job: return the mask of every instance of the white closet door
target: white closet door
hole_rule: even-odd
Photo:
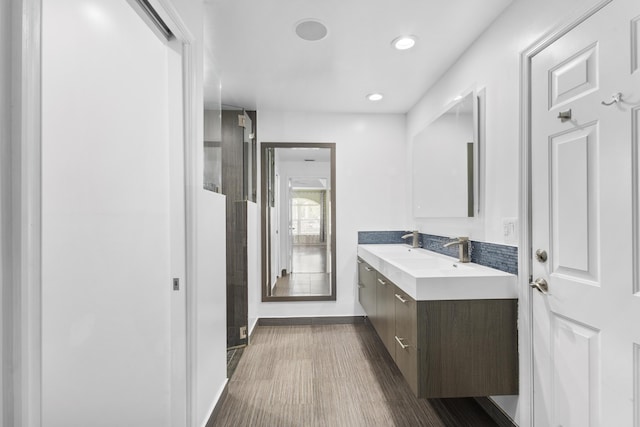
[[[42,425],[46,427],[97,426],[171,426],[174,405],[185,405],[176,402],[172,383],[178,378],[173,371],[177,336],[172,335],[172,315],[177,309],[173,302],[172,279],[184,274],[184,210],[181,124],[175,121],[176,108],[169,104],[177,96],[168,79],[178,60],[165,41],[158,37],[126,1],[47,0],[43,2],[42,139],[42,259],[43,263],[42,328]]]

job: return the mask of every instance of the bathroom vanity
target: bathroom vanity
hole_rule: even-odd
[[[423,398],[461,397],[518,394],[517,317],[517,292],[515,275],[471,263],[459,263],[456,259],[405,245],[378,245],[358,245],[358,290],[359,300],[371,323],[416,396]]]

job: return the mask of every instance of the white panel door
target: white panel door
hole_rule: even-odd
[[[638,263],[638,252],[634,252],[634,243],[638,238],[637,213],[634,203],[638,198],[637,171],[638,126],[640,103],[640,72],[637,65],[640,4],[637,0],[615,0],[532,58],[532,189],[532,273],[541,288],[546,281],[548,291],[533,288],[534,422],[535,426],[596,427],[640,425],[639,384],[640,296],[633,272]],[[617,92],[623,93],[621,101],[613,102]]]

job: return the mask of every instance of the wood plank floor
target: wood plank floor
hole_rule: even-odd
[[[232,378],[229,382],[228,393],[221,405],[218,415],[208,426],[346,426],[459,426],[480,427],[496,425],[472,399],[416,399],[381,342],[367,323],[357,324],[288,326],[257,326]]]

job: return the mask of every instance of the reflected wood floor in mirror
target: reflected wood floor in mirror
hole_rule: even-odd
[[[471,399],[416,399],[381,342],[367,323],[354,324],[287,326],[257,326],[234,375],[229,382],[228,393],[222,402],[215,420],[211,420],[208,426],[355,426],[466,426],[481,427],[498,425]]]
[[[292,250],[292,273],[323,273],[327,272],[326,264],[327,252],[327,245],[293,245]]]
[[[330,295],[330,275],[327,273],[292,273],[286,276],[278,278],[272,294],[274,296],[298,296],[321,295]]]
[[[326,273],[327,245],[294,245],[292,249],[292,264],[293,272],[283,277],[278,278],[274,287],[272,296],[299,296],[322,295],[329,295],[331,291],[330,282],[330,274]]]

